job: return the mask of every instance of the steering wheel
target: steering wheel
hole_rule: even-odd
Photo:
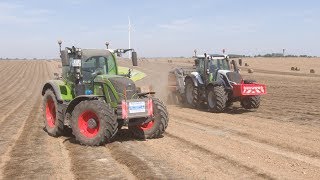
[[[93,78],[94,77],[103,73],[103,68],[100,68],[100,67],[96,69],[95,72],[92,73]]]

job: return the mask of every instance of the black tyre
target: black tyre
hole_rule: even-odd
[[[135,126],[129,126],[129,130],[133,133],[134,136],[138,138],[143,139],[159,138],[164,133],[166,128],[167,128],[169,119],[167,110],[164,104],[160,100],[156,98],[152,98],[153,102],[153,111],[154,115],[153,120],[147,123],[141,125]]]
[[[62,111],[59,110],[59,102],[58,102],[54,93],[51,89],[47,89],[43,97],[43,111],[45,128],[46,132],[51,136],[57,137],[58,136],[62,135],[64,126],[63,119],[63,115]]]
[[[207,98],[207,103],[209,110],[209,111],[214,112],[223,112],[226,107],[226,103],[228,99],[228,97],[224,87],[222,86],[214,86],[216,87],[211,87],[208,89]]]
[[[226,104],[226,108],[230,108],[233,104],[233,102],[231,101],[227,101]]]
[[[260,96],[251,96],[246,98],[245,98],[241,100],[241,106],[246,109],[255,109],[259,108],[260,104]]]
[[[124,120],[118,120],[118,126],[117,127],[119,131],[124,125]]]
[[[92,146],[97,146],[106,143],[110,142],[114,135],[116,134],[118,125],[117,118],[113,109],[109,105],[102,101],[98,100],[88,100],[80,102],[78,105],[76,105],[72,113],[71,122],[72,132],[76,139],[80,144]]]
[[[196,87],[191,79],[187,79],[186,82],[185,92],[185,96],[187,104],[193,107],[198,107],[199,105],[199,95],[198,88]]]

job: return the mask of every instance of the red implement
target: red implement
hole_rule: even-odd
[[[267,85],[254,83],[252,84],[239,84],[233,85],[233,93],[234,97],[249,96],[254,96],[263,95],[267,93],[266,86]]]

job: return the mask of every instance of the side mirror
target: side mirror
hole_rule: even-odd
[[[132,56],[131,54],[132,59],[132,62],[133,66],[138,66],[137,53],[134,51],[132,51]]]

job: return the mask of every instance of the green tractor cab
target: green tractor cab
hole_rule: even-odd
[[[49,81],[44,85],[42,90],[43,100],[43,106],[45,129],[49,135],[54,136],[62,135],[65,128],[71,128],[76,140],[82,144],[94,146],[103,144],[111,141],[114,136],[123,125],[127,125],[130,131],[138,138],[156,138],[161,136],[164,132],[168,124],[168,114],[166,108],[162,102],[153,96],[154,92],[140,92],[131,78],[131,70],[126,74],[119,74],[116,57],[122,54],[131,51],[132,61],[133,66],[138,66],[137,53],[132,49],[118,49],[114,50],[108,49],[82,49],[74,47],[68,48],[61,50],[62,41],[59,41],[60,49],[60,55],[62,63],[62,76],[60,77],[56,74],[57,78]]]

